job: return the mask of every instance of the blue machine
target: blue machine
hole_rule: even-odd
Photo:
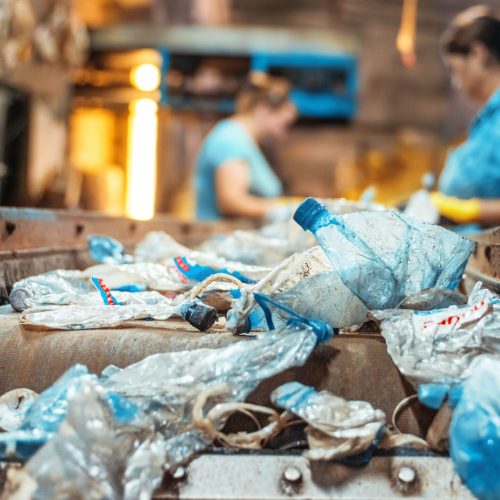
[[[171,44],[159,48],[162,60],[161,104],[177,109],[209,110],[224,114],[228,114],[234,111],[234,95],[206,96],[197,96],[190,92],[172,93],[167,85],[168,72],[177,68],[176,63],[184,67],[192,67],[207,59],[214,58],[227,61],[226,69],[235,61],[241,74],[242,61],[247,71],[259,71],[286,78],[292,85],[291,97],[297,108],[301,117],[311,118],[348,120],[354,117],[357,109],[358,67],[356,39],[346,34],[298,32],[284,30],[277,34],[276,30],[269,31],[258,29],[239,28],[238,31],[227,29],[205,33],[203,37],[196,32],[180,32]],[[182,39],[182,44],[178,43],[178,38]]]

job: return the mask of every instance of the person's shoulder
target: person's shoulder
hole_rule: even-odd
[[[230,119],[224,119],[217,123],[212,129],[209,135],[210,139],[214,141],[236,141],[238,142],[244,139],[244,133],[240,126],[237,123]]]

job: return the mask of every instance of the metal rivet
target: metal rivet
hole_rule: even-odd
[[[283,477],[287,482],[294,483],[298,483],[302,478],[302,474],[300,470],[296,467],[294,466],[289,466],[284,470]]]
[[[401,482],[405,484],[409,484],[415,481],[416,477],[416,473],[414,469],[410,467],[406,466],[405,467],[401,467],[398,472],[398,478]]]
[[[172,475],[174,479],[179,480],[181,480],[185,478],[186,476],[186,471],[184,467],[180,466],[176,468]]]

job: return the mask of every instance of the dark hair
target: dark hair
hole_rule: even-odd
[[[444,34],[441,40],[443,51],[448,54],[458,54],[466,56],[470,53],[471,48],[474,43],[479,42],[484,45],[497,62],[500,62],[500,21],[492,12],[485,15],[473,16],[475,15],[467,15],[467,10],[454,19]]]
[[[252,110],[260,104],[264,104],[272,108],[278,108],[284,104],[290,102],[289,96],[290,86],[287,80],[271,76],[265,73],[259,72],[255,72],[250,74],[247,80],[238,94],[236,100],[236,111],[239,113],[244,113]]]

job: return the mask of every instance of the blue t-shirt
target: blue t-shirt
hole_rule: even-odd
[[[467,141],[449,154],[443,171],[441,175],[439,185],[440,191],[447,195],[467,199],[475,197],[485,199],[500,198],[500,88],[491,97],[472,123]]]
[[[238,122],[227,119],[220,122],[210,131],[203,144],[198,156],[195,175],[196,193],[196,216],[198,220],[215,220],[223,218],[217,207],[215,180],[215,173],[218,168],[229,161],[236,160],[244,161],[250,170],[250,193],[256,196],[270,198],[277,197],[282,194],[282,185],[255,142]]]

